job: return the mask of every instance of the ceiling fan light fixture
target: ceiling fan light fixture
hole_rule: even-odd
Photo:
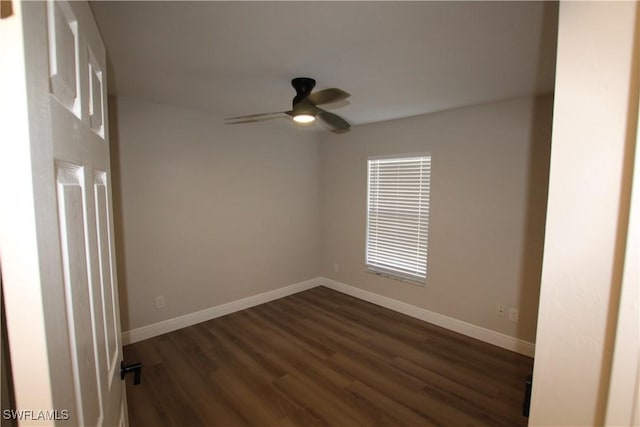
[[[301,113],[294,116],[293,115],[293,120],[298,123],[305,124],[311,123],[315,121],[315,116],[310,114],[305,113]]]
[[[292,110],[276,112],[255,114],[227,118],[225,124],[237,124],[259,122],[279,118],[288,117],[301,126],[309,126],[317,120],[334,133],[343,133],[349,131],[350,127],[349,123],[341,117],[318,106],[319,105],[334,103],[350,98],[350,94],[338,88],[329,88],[314,92],[311,92],[315,86],[315,80],[310,78],[300,77],[292,79],[291,83],[296,92],[296,96],[292,100]]]

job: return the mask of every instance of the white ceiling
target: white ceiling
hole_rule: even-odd
[[[355,125],[416,115],[523,96],[553,93],[557,24],[557,4],[548,2],[92,2],[91,6],[107,47],[110,59],[110,94],[206,110],[219,117],[288,110],[295,92],[289,83],[292,78],[302,76],[317,79],[316,89],[340,87],[353,95],[348,102],[329,108]]]

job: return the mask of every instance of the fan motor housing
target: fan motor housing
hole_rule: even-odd
[[[311,92],[315,86],[316,82],[314,79],[310,78],[303,77],[300,77],[292,79],[291,83],[296,91],[296,95],[293,100],[292,104],[294,106],[308,96]]]

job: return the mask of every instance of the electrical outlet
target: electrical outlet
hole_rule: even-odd
[[[164,307],[165,305],[165,301],[164,296],[157,296],[156,299],[156,308],[159,309]]]
[[[497,313],[498,317],[503,318],[505,317],[505,310],[506,310],[504,305],[498,305],[497,308]]]
[[[509,320],[512,322],[518,322],[519,314],[519,310],[516,308],[510,308],[509,311]]]
[[[333,271],[336,273],[338,273],[340,270],[340,265],[338,263],[334,263],[333,267]]]

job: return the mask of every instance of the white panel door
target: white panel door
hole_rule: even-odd
[[[3,283],[17,409],[34,411],[21,415],[21,425],[42,424],[96,426],[128,425],[123,383],[119,377],[122,354],[114,246],[106,85],[106,52],[87,2],[56,1],[14,2],[12,16],[0,20],[0,37],[3,41],[2,84],[3,93],[13,95],[2,100],[2,115],[12,121],[0,132],[2,136],[2,166],[6,166],[0,177],[0,199],[5,205],[14,204],[15,212],[2,214],[0,241]]]

